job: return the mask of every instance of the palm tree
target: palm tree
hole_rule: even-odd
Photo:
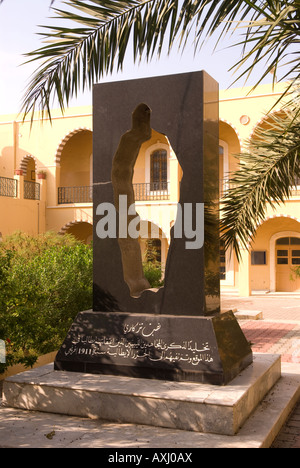
[[[300,81],[300,0],[262,0],[258,1],[240,0],[127,0],[65,0],[66,9],[52,8],[56,18],[54,26],[44,28],[42,36],[48,44],[26,55],[29,61],[36,61],[38,65],[25,95],[22,109],[25,116],[39,110],[43,116],[45,111],[51,116],[52,97],[57,97],[62,110],[68,105],[70,98],[77,94],[78,90],[89,88],[104,75],[112,71],[116,67],[121,69],[131,44],[135,62],[144,56],[149,60],[155,55],[160,56],[163,46],[167,45],[169,51],[176,46],[183,52],[188,38],[194,33],[195,51],[199,50],[206,38],[216,33],[219,41],[227,34],[240,28],[241,40],[238,45],[241,49],[241,59],[233,68],[239,71],[238,79],[243,76],[247,79],[254,69],[258,67],[263,71],[256,85],[271,71],[274,81],[290,80],[282,98],[298,89]],[[243,162],[237,172],[232,175],[232,186],[223,201],[222,233],[227,247],[233,246],[239,256],[240,245],[247,246],[254,235],[258,222],[262,220],[268,203],[281,203],[290,193],[290,188],[295,176],[299,176],[299,106],[295,106],[293,98],[287,105],[287,118],[277,119],[266,138],[266,131],[263,139],[258,135],[249,145],[247,154],[243,154]],[[282,64],[285,71],[280,74]]]

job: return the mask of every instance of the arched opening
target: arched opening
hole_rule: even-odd
[[[266,131],[271,130],[275,130],[281,127],[277,121],[282,118],[283,122],[285,118],[289,120],[288,116],[284,110],[278,110],[264,117],[258,122],[253,131],[251,137],[252,140],[258,139],[259,140],[263,139]],[[300,177],[295,175],[294,183],[292,186],[292,194],[296,196],[300,196]],[[298,163],[298,168],[300,165],[300,163]]]
[[[140,224],[140,219],[149,219],[150,225],[153,220],[162,218],[161,200],[171,200],[171,191],[169,187],[171,171],[171,165],[170,156],[173,152],[167,137],[151,128],[150,122],[151,110],[146,104],[142,103],[132,112],[132,128],[121,136],[112,163],[112,169],[111,173],[115,207],[121,218],[120,225],[123,228],[119,231],[118,242],[121,254],[124,280],[128,286],[132,297],[139,297],[142,292],[150,288],[150,284],[143,271],[142,249],[149,250],[149,240],[142,246],[138,239],[138,232],[134,223]],[[146,213],[151,206],[155,206],[151,217]],[[147,232],[142,239],[153,239],[152,231],[150,238]],[[178,201],[178,190],[173,200],[174,206]],[[179,186],[179,178],[175,177],[175,183]],[[147,204],[147,200],[160,203]],[[160,259],[162,255],[162,249],[160,245]],[[178,160],[176,168],[178,177]],[[124,235],[124,225],[127,230]],[[134,234],[131,229],[135,229]],[[146,227],[148,232],[148,223]]]
[[[134,168],[133,185],[135,193],[135,201],[145,201],[150,200],[154,201],[165,200],[171,200],[174,194],[176,194],[176,200],[171,201],[178,201],[179,187],[180,181],[182,177],[182,171],[174,152],[167,137],[152,128],[152,138],[142,145]]]
[[[277,110],[271,113],[270,113],[262,118],[255,126],[251,134],[251,139],[262,138],[261,134],[261,130],[269,130],[273,128],[276,128],[276,121],[278,117],[283,118],[287,116],[286,112],[283,110]]]
[[[92,243],[93,237],[93,227],[90,223],[84,222],[72,222],[64,227],[61,231],[61,234],[67,234],[72,235],[78,240],[88,245]]]
[[[229,177],[230,173],[238,169],[238,161],[235,155],[241,154],[241,145],[239,136],[233,127],[228,123],[220,120],[219,129],[219,182],[220,200],[225,194],[229,187]],[[234,286],[235,282],[235,271],[238,268],[237,261],[234,256],[229,250],[225,251],[225,245],[221,241],[220,248],[220,278],[222,286]]]
[[[65,142],[63,146],[60,150],[60,186],[58,190],[59,196],[58,204],[83,203],[92,203],[92,173],[91,169],[92,163],[92,132],[86,129],[82,129],[71,135]]]
[[[287,216],[282,216],[278,215],[268,219],[258,227],[255,237],[251,247],[251,269],[250,278],[252,291],[291,292],[300,290],[300,284],[294,273],[298,261],[300,264],[300,256],[296,255],[300,252],[300,224],[298,220]]]
[[[234,128],[228,123],[220,120],[219,127],[219,160],[220,194],[222,196],[228,187],[228,183],[229,173],[234,171],[238,169],[238,161],[235,156],[241,153],[241,148],[240,139]]]
[[[36,181],[36,171],[37,169],[36,164],[36,160],[31,155],[27,155],[21,160],[20,168],[23,172],[24,178],[24,198],[28,200],[40,200],[40,185]]]
[[[31,157],[27,157],[26,160],[24,160],[22,167],[23,167],[24,181],[31,182],[35,182],[36,180],[36,165],[35,160]]]

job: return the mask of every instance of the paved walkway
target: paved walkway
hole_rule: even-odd
[[[281,354],[281,358],[282,362],[294,363],[299,364],[299,381],[300,379],[300,295],[282,294],[271,294],[252,296],[248,298],[241,298],[237,296],[225,293],[222,297],[222,310],[228,309],[248,311],[263,311],[263,320],[244,320],[239,322],[247,338],[252,344],[253,352]],[[300,400],[289,419],[274,442],[271,448],[300,448]]]
[[[292,363],[299,366],[299,384],[300,382],[300,295],[281,295],[275,294],[271,295],[253,296],[249,298],[240,298],[236,295],[227,293],[222,295],[222,310],[234,310],[263,311],[263,320],[241,320],[240,324],[248,340],[252,342],[253,352],[281,354],[283,362]],[[274,442],[271,448],[300,448],[300,400],[291,416]],[[129,440],[132,436],[132,448],[136,443],[136,435],[127,425],[122,425],[122,429],[116,425],[107,425],[107,431],[113,431],[115,438],[117,432],[123,438],[127,433]],[[78,438],[83,437],[87,429],[83,420],[78,427],[74,418],[70,418],[70,433],[78,433]],[[45,427],[50,427],[51,415],[39,413],[44,421]],[[48,435],[45,430],[40,437],[44,445],[46,436],[51,447],[51,430]],[[162,432],[156,447],[166,447]],[[29,436],[24,426],[24,440]],[[91,422],[95,427],[96,432],[99,423]],[[20,423],[23,427],[22,417],[19,415]],[[192,435],[187,434],[188,441]],[[0,408],[0,420],[1,418],[1,406]],[[138,430],[143,432],[142,427]]]

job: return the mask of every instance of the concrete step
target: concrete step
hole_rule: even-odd
[[[157,427],[161,427],[217,434],[234,435],[281,376],[281,358],[277,355],[256,354],[252,364],[244,370],[231,382],[225,386],[220,386],[187,382],[177,382],[104,375],[97,375],[63,371],[55,371],[52,364],[47,365],[6,379],[3,388],[3,400],[9,406],[17,408],[77,416],[103,419],[116,422],[151,425]]]
[[[0,411],[0,447],[66,447],[135,448],[265,448],[270,446],[298,400],[300,395],[299,365],[283,364],[282,376],[261,402],[236,435],[224,435],[190,431],[134,424],[116,423],[79,417],[23,410],[14,408],[2,407]],[[69,403],[64,399],[65,405]]]
[[[256,310],[242,310],[238,309],[234,314],[237,319],[240,320],[261,320],[263,319],[263,315],[262,311]]]

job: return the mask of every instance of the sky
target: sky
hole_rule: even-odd
[[[5,0],[0,6],[0,115],[19,112],[26,87],[28,86],[30,76],[34,72],[36,65],[32,64],[22,65],[26,60],[24,54],[42,46],[41,38],[37,33],[42,30],[37,25],[53,24],[53,20],[48,19],[54,14],[49,10],[50,0]],[[192,43],[185,49],[184,54],[178,53],[175,47],[169,56],[165,55],[159,59],[155,58],[149,63],[134,64],[130,57],[126,60],[123,72],[114,73],[103,78],[102,81],[113,81],[204,70],[219,82],[220,89],[229,88],[236,77],[229,68],[235,64],[240,57],[240,47],[229,47],[238,38],[232,38],[229,44],[229,39],[219,45],[216,51],[214,51],[215,41],[210,41],[195,57]],[[69,106],[92,105],[92,92],[87,92],[73,99]],[[247,85],[253,84],[260,74],[258,69]],[[56,0],[54,7],[62,7],[62,0]],[[243,86],[245,80],[239,82],[234,86]],[[263,82],[272,82],[271,75]]]

